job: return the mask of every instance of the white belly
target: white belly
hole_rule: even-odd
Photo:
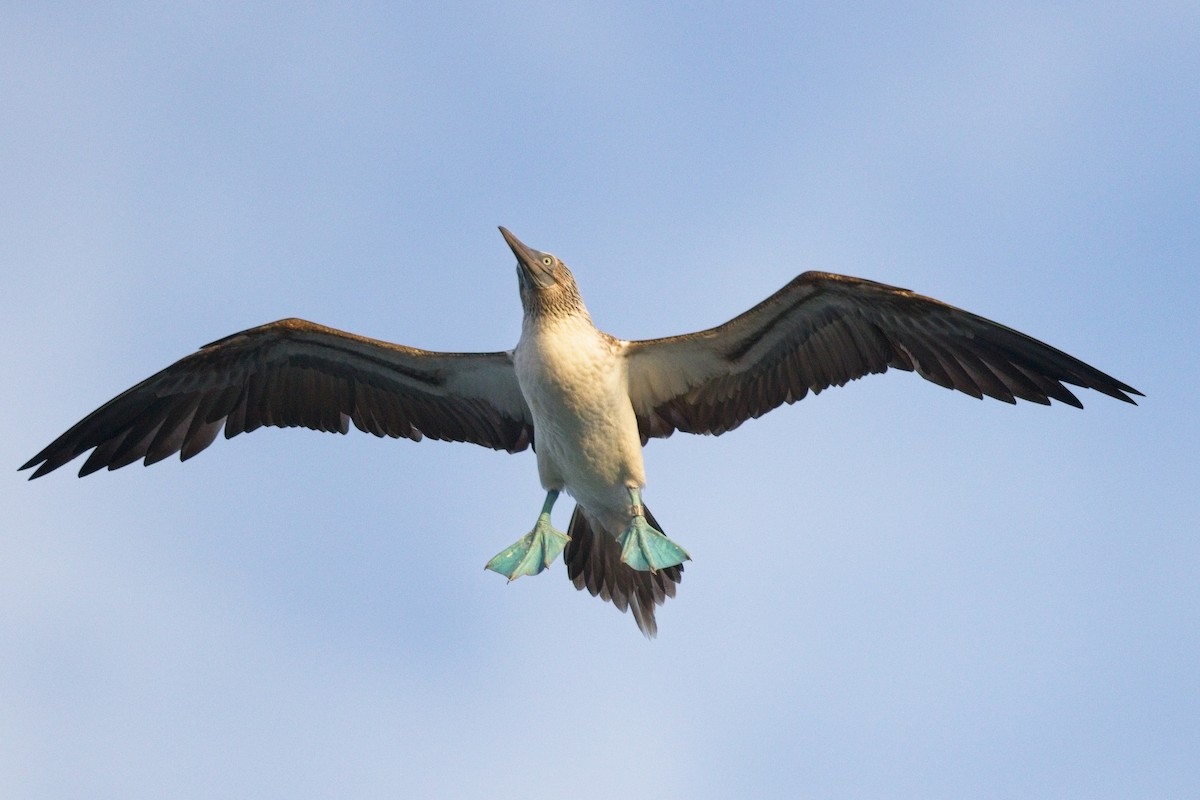
[[[641,488],[645,483],[641,445],[636,419],[628,397],[627,377],[617,344],[598,332],[586,318],[574,317],[526,330],[514,353],[515,373],[533,416],[535,446],[541,482],[546,489],[564,489],[598,518],[617,513],[627,518],[630,502],[628,488]]]

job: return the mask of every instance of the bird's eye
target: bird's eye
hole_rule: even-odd
[[[544,265],[548,267],[553,266],[554,260],[550,255],[544,255],[541,260]]]

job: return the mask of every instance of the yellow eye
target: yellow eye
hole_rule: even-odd
[[[544,255],[542,258],[542,263],[548,267],[552,266],[554,261],[552,257],[548,255]]]

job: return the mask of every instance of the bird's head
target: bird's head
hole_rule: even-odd
[[[584,311],[582,300],[573,275],[563,262],[554,255],[532,249],[520,241],[508,230],[501,225],[500,231],[517,258],[517,269],[521,299],[526,315],[538,315],[576,313]]]

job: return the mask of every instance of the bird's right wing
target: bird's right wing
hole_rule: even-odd
[[[264,425],[346,433],[350,424],[375,435],[419,440],[423,437],[466,442],[513,452],[527,448],[533,439],[532,417],[521,395],[509,353],[442,353],[425,351],[359,336],[298,319],[285,319],[237,333],[212,343],[120,394],[80,421],[20,468],[36,468],[31,478],[42,476],[92,449],[80,472],[81,477],[102,468],[115,469],[141,459],[148,465],[178,452],[184,460],[206,448],[224,427],[226,439]]]

